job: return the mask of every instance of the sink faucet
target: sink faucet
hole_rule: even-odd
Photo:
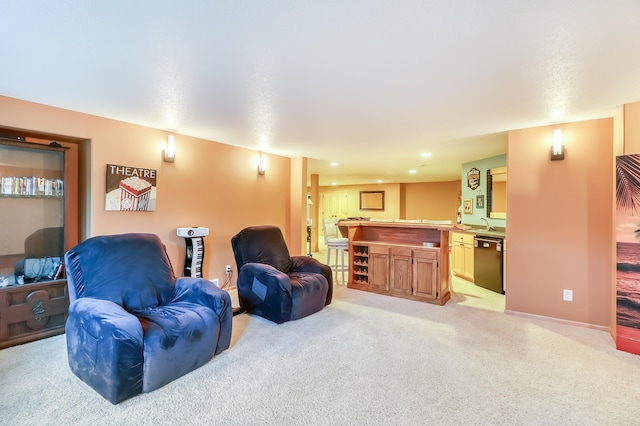
[[[489,222],[487,218],[485,217],[481,217],[482,220],[485,221],[486,225],[486,229],[484,230],[488,231],[495,230],[495,228],[489,224]]]

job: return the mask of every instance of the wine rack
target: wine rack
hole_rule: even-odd
[[[353,270],[354,282],[360,284],[368,284],[369,280],[369,247],[361,245],[353,245]]]

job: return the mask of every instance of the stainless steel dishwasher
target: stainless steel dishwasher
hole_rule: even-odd
[[[501,238],[488,237],[479,235],[474,238],[474,278],[475,284],[501,294],[504,294],[503,281],[503,253],[502,249],[503,241]]]

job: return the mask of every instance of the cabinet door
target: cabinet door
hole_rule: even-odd
[[[62,277],[62,270],[57,274],[65,253],[65,198],[69,190],[65,177],[65,150],[62,148],[23,142],[2,140],[0,144],[0,221],[3,227],[0,242],[0,281],[6,285],[19,285],[36,282],[53,281],[58,275]]]
[[[452,248],[452,270],[456,275],[465,274],[466,269],[465,264],[465,257],[466,253],[465,248],[465,243],[454,242]]]
[[[392,291],[402,293],[411,294],[412,290],[412,248],[396,247],[392,247],[390,251],[390,285]]]
[[[388,247],[382,247],[373,245],[369,247],[369,283],[371,288],[381,290],[389,290],[389,251]]]
[[[438,271],[439,267],[438,265],[437,252],[424,250],[414,250],[413,259],[413,275],[414,289],[413,294],[416,296],[433,299],[437,298],[438,282],[437,277],[439,276]]]
[[[474,277],[474,249],[473,245],[466,244],[464,248],[464,273],[469,280],[473,281]]]
[[[347,217],[348,205],[348,191],[331,191],[329,192],[325,192],[320,195],[320,218],[321,224],[323,219],[338,219]]]

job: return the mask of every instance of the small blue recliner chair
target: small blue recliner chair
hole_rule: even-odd
[[[203,278],[180,277],[176,279],[164,245],[155,234],[128,234],[92,237],[65,253],[70,304],[66,330],[68,361],[73,373],[112,403],[116,404],[139,393],[152,391],[201,366],[229,347],[232,327],[232,313],[230,295]]]
[[[332,271],[330,267],[311,257],[305,256],[290,256],[287,246],[281,231],[278,227],[270,225],[247,227],[232,238],[231,242],[238,271],[237,287],[240,307],[249,313],[257,315],[279,324],[287,321],[300,319],[319,311],[331,303],[333,291]]]

